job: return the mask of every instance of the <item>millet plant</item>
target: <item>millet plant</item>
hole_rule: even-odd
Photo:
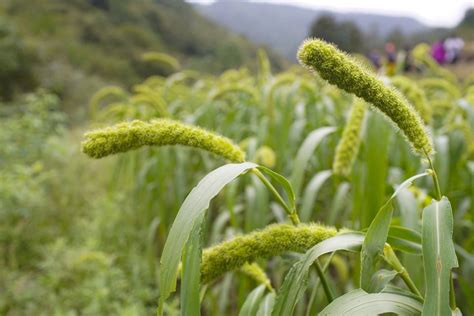
[[[416,155],[428,165],[426,171],[411,177],[399,185],[390,198],[379,208],[367,229],[356,231],[300,221],[307,218],[306,201],[298,201],[302,191],[316,185],[310,183],[306,189],[302,187],[302,171],[293,173],[290,180],[263,165],[246,160],[244,151],[230,140],[213,132],[169,119],[127,122],[88,132],[82,145],[83,152],[96,159],[146,146],[184,145],[212,153],[230,162],[207,174],[186,197],[169,231],[160,261],[158,315],[168,312],[167,300],[176,289],[177,282],[180,277],[180,315],[200,315],[205,293],[215,280],[230,271],[241,272],[260,284],[247,297],[240,310],[240,315],[292,315],[310,284],[315,288],[309,271],[314,268],[328,304],[320,308],[320,315],[372,315],[390,313],[405,315],[448,315],[460,312],[455,303],[452,269],[458,266],[453,240],[453,216],[449,199],[442,195],[439,179],[432,162],[435,156],[432,138],[425,125],[430,119],[426,98],[420,91],[412,89],[403,80],[395,80],[392,84],[410,92],[406,97],[384,82],[332,45],[316,38],[302,43],[297,55],[300,63],[334,86],[355,96],[350,114],[335,153],[332,174],[340,179],[350,178],[361,143],[361,135],[369,109],[379,112],[401,133]],[[207,211],[211,202],[227,185],[240,176],[253,177],[263,185],[286,214],[287,222],[274,223],[262,229],[238,236],[205,249],[203,247]],[[410,228],[392,222],[393,209],[392,202],[416,180],[428,176],[433,179],[432,189],[434,197],[421,212],[421,234]],[[343,252],[359,253],[358,287],[336,298],[326,271],[331,263],[343,270],[344,264],[337,255]],[[280,287],[276,289],[262,267],[263,259],[282,255],[286,253],[300,253],[285,276]],[[396,253],[403,252],[422,257],[425,289],[420,289]],[[312,133],[306,140],[298,154],[295,164],[306,164],[315,145],[336,130],[330,126]],[[234,85],[217,89],[209,95],[209,99],[216,99],[237,90],[248,94],[251,99],[261,98],[252,88]],[[270,126],[274,123],[273,89],[264,98]],[[289,76],[275,80],[274,86],[293,80]],[[266,147],[263,156],[273,155],[272,150]],[[265,209],[256,209],[252,212],[269,212]],[[372,133],[370,124],[365,133]]]

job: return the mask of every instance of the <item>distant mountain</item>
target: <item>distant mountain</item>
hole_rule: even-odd
[[[218,1],[209,5],[195,4],[196,9],[209,18],[230,29],[245,36],[256,43],[269,45],[290,59],[294,59],[297,48],[301,41],[307,36],[311,24],[320,14],[331,14],[339,21],[352,21],[365,32],[373,35],[382,37],[397,29],[404,34],[410,34],[425,31],[429,28],[415,19],[407,17],[398,17],[373,14],[351,13],[340,13],[299,7],[288,5],[280,5],[265,3],[255,3],[243,1]]]

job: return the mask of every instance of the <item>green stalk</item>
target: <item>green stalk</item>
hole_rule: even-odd
[[[276,199],[278,203],[282,206],[292,222],[295,226],[299,224],[300,222],[299,218],[295,209],[291,209],[287,204],[279,193],[275,188],[261,172],[257,169],[252,169],[252,171],[262,182],[266,187],[273,195]]]
[[[257,169],[252,169],[252,172],[257,175],[257,176],[282,206],[285,210],[293,224],[297,226],[300,222],[299,218],[297,214],[296,209],[290,209],[287,204],[275,188],[261,172]],[[329,287],[328,282],[320,265],[318,260],[316,260],[314,265],[315,265],[317,273],[321,281],[321,283],[324,289],[325,294],[329,303],[333,301],[334,299],[333,295]]]
[[[316,259],[314,263],[317,273],[320,279],[326,296],[329,304],[330,303],[334,300],[334,297],[332,293],[326,278],[324,274],[323,268],[321,266],[318,259]]]
[[[431,173],[435,187],[436,191],[437,199],[438,201],[441,200],[442,196],[438,179],[437,174],[434,168],[434,166],[430,157],[425,150],[425,155],[429,163]]]
[[[316,294],[320,283],[321,283],[321,277],[318,283],[318,280],[315,285],[309,301],[308,304],[308,308],[306,312],[306,316],[309,316],[312,308],[313,303],[315,299]],[[322,268],[323,273],[326,272],[336,252],[332,252]]]
[[[450,307],[452,311],[455,311],[457,309],[456,302],[454,287],[454,283],[452,275],[452,273],[451,271],[450,278]]]
[[[383,253],[383,257],[386,262],[396,271],[410,290],[413,293],[417,296],[423,301],[423,297],[413,281],[410,277],[406,269],[401,263],[392,248],[389,244],[385,244]]]

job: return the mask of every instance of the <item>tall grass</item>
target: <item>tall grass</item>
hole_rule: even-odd
[[[163,314],[217,314],[307,315],[317,313],[351,314],[385,312],[442,314],[458,306],[464,314],[473,313],[470,281],[474,276],[473,193],[474,173],[470,140],[474,126],[474,113],[468,91],[449,77],[416,83],[408,78],[390,80],[394,88],[378,82],[375,87],[383,89],[380,100],[347,87],[341,87],[366,99],[370,106],[363,119],[352,119],[354,96],[324,82],[331,74],[316,76],[298,67],[281,74],[272,74],[264,54],[260,54],[258,76],[245,69],[228,71],[217,78],[184,70],[167,77],[153,77],[128,91],[110,87],[96,93],[91,105],[91,129],[102,128],[86,137],[97,153],[126,152],[99,160],[88,160],[79,153],[79,146],[69,147],[70,140],[79,145],[78,131],[66,131],[59,120],[53,133],[48,125],[58,110],[42,109],[42,115],[6,114],[0,119],[19,132],[2,134],[2,167],[14,161],[18,168],[1,168],[1,182],[3,229],[1,287],[7,293],[0,302],[1,313],[19,315],[40,310],[44,315],[74,313],[139,315],[154,314],[160,300]],[[337,153],[344,143],[353,145],[345,158],[344,172],[336,172]],[[28,145],[11,146],[42,135],[37,155],[22,152]],[[436,251],[442,251],[442,277],[436,279]],[[403,106],[401,118],[391,117],[393,111],[383,106]],[[415,92],[406,91],[396,80],[412,83]],[[397,132],[390,121],[373,108],[378,108],[402,129]],[[351,304],[355,297],[363,302],[361,311]],[[441,237],[442,247],[436,248],[436,235]],[[175,286],[180,295],[171,294]],[[385,105],[385,96],[393,99]],[[415,117],[411,124],[403,120]],[[449,235],[452,221],[453,240]],[[23,103],[35,106],[30,99]],[[25,136],[21,142],[15,135]]]

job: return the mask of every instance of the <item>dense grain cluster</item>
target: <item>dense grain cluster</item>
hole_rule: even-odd
[[[274,291],[271,282],[263,269],[256,263],[251,263],[249,264],[245,264],[240,268],[240,272],[245,275],[252,279],[259,284],[265,285],[269,291]]]
[[[432,116],[432,110],[428,103],[424,90],[419,87],[414,81],[406,77],[402,76],[397,76],[390,79],[393,86],[399,90],[411,103],[420,115],[425,123],[430,123]]]
[[[276,256],[288,251],[303,252],[320,242],[333,236],[337,233],[336,229],[316,224],[302,224],[298,226],[293,226],[284,224],[271,225],[260,231],[255,232],[229,240],[208,249],[204,250],[201,268],[202,278],[203,283],[207,283],[219,277],[224,273],[238,268],[259,258]]]
[[[85,134],[85,140],[82,144],[82,151],[93,158],[101,158],[106,156],[131,150],[146,146],[183,145],[202,149],[213,153],[233,162],[243,162],[245,159],[245,154],[239,147],[226,138],[216,134],[194,126],[186,125],[180,122],[164,119],[160,119],[149,122],[137,121],[118,124],[114,126],[89,132]]]
[[[404,134],[417,152],[431,154],[433,150],[431,139],[424,127],[422,120],[412,106],[399,96],[396,91],[386,86],[373,75],[366,71],[348,56],[340,51],[335,47],[321,40],[315,39],[305,41],[300,48],[298,52],[298,58],[300,63],[319,73],[322,78],[348,92],[354,94],[370,103],[390,118],[395,124]]]
[[[361,139],[360,134],[367,107],[366,103],[362,100],[356,99],[354,103],[346,125],[343,132],[341,139],[337,145],[335,157],[333,164],[333,170],[334,174],[342,176],[349,176],[351,172],[353,164],[359,150]]]

